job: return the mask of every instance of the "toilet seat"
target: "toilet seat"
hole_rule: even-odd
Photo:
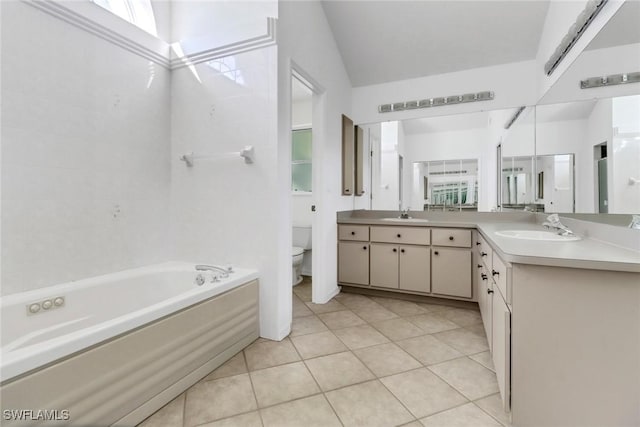
[[[301,255],[304,253],[304,249],[300,247],[294,246],[292,248],[292,256],[294,257],[300,255]]]

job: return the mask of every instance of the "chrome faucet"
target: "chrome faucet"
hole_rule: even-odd
[[[207,271],[218,272],[220,273],[222,278],[226,278],[230,275],[228,274],[233,272],[233,271],[232,267],[226,267],[228,268],[212,265],[196,265],[195,268],[198,271]]]
[[[552,229],[556,230],[558,235],[565,236],[572,236],[574,235],[573,231],[561,223],[558,214],[552,214],[548,216],[546,221],[541,224],[548,229]]]
[[[407,209],[401,210],[400,209],[400,214],[399,218],[404,219],[409,219],[411,218],[409,214],[410,208],[410,207],[405,208]]]

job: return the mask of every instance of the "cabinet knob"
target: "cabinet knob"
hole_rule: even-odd
[[[440,253],[438,251],[434,251],[434,255],[438,255]]]
[[[397,252],[397,249],[395,248],[393,248],[393,252]]]
[[[482,266],[483,265],[479,264],[477,266],[478,269],[482,268]]]
[[[482,281],[483,280],[487,280],[487,275],[485,274],[481,274]]]
[[[363,246],[363,250],[367,250],[367,246]]]
[[[477,246],[481,245],[481,242],[476,242],[476,244]]]
[[[500,275],[499,274],[499,272],[494,270],[492,270],[492,276]]]
[[[489,294],[493,294],[495,292],[491,289],[487,289],[487,293]]]
[[[355,231],[353,231],[352,230],[351,235],[355,235]]]
[[[487,256],[487,253],[485,252],[481,252],[481,256],[483,257]]]
[[[449,236],[449,240],[452,241],[454,240],[454,237],[453,236]]]
[[[405,249],[401,249],[401,253],[405,253]]]
[[[400,238],[401,238],[401,234],[397,234],[397,237]]]

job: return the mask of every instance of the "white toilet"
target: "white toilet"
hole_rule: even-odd
[[[292,235],[293,233],[292,264],[292,280],[293,286],[297,285],[303,280],[301,272],[302,272],[302,266],[306,250],[308,256],[310,256],[310,251],[312,248],[312,229],[310,225],[294,224]]]

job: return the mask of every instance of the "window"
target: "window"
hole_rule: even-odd
[[[312,192],[312,134],[311,129],[301,129],[292,131],[292,192]]]
[[[90,0],[97,5],[109,11],[123,19],[133,24],[156,37],[158,36],[155,18],[151,2],[151,0]]]

